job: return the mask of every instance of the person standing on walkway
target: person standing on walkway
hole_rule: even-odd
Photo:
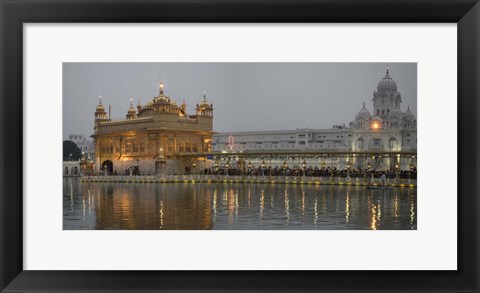
[[[384,171],[381,176],[381,181],[382,187],[385,187],[386,183],[386,176]]]

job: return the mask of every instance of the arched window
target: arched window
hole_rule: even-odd
[[[364,142],[363,138],[359,138],[358,140],[357,138],[356,145],[356,149],[358,150],[362,150],[364,146]]]
[[[392,137],[391,139],[390,137],[389,144],[389,148],[392,150],[396,149],[398,144],[397,145],[397,141],[396,139]]]

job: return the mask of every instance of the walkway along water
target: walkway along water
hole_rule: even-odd
[[[232,176],[226,175],[157,175],[143,176],[83,176],[79,182],[99,182],[130,183],[245,183],[292,184],[336,185],[369,186],[376,186],[381,187],[382,185],[380,178],[373,178],[357,177],[353,178],[333,177],[313,177],[291,176],[260,176],[236,175]],[[394,187],[417,187],[416,179],[404,178],[387,178],[385,186]]]

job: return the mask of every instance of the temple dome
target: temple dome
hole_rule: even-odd
[[[361,108],[357,114],[357,119],[368,119],[370,117],[370,113],[366,107],[365,108],[365,103],[363,103],[363,107]]]
[[[136,112],[136,111],[133,105],[133,99],[130,99],[130,106],[128,110],[128,114],[135,114]]]
[[[380,80],[377,86],[377,91],[380,92],[396,92],[397,90],[397,86],[395,82],[389,75],[389,68],[387,67],[386,71],[386,75]]]
[[[408,106],[407,110],[404,115],[403,118],[408,121],[412,121],[415,120],[415,116],[414,115],[410,110]]]
[[[96,108],[96,112],[104,112],[105,110],[105,108],[101,101],[101,97],[99,103]]]

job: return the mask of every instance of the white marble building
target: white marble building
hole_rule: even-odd
[[[277,152],[302,151],[306,150],[324,152],[332,151],[359,152],[416,152],[417,142],[416,118],[407,106],[405,113],[401,109],[401,95],[394,80],[390,77],[388,66],[385,75],[379,82],[376,89],[373,93],[373,112],[369,111],[364,104],[353,120],[348,126],[338,125],[330,129],[300,129],[272,131],[230,132],[213,134],[212,148],[213,152],[224,153],[237,152],[235,153],[262,152],[268,151]],[[395,163],[395,159],[370,159],[374,168],[391,168]],[[367,163],[363,158],[352,159],[352,164],[359,167]],[[400,166],[406,169],[411,162],[403,161]],[[337,163],[337,168],[342,168],[341,163]]]
[[[81,151],[83,155],[87,158],[89,156],[90,159],[93,159],[95,155],[95,150],[94,143],[92,139],[88,138],[81,134],[70,134],[69,136],[69,140],[73,141]]]

